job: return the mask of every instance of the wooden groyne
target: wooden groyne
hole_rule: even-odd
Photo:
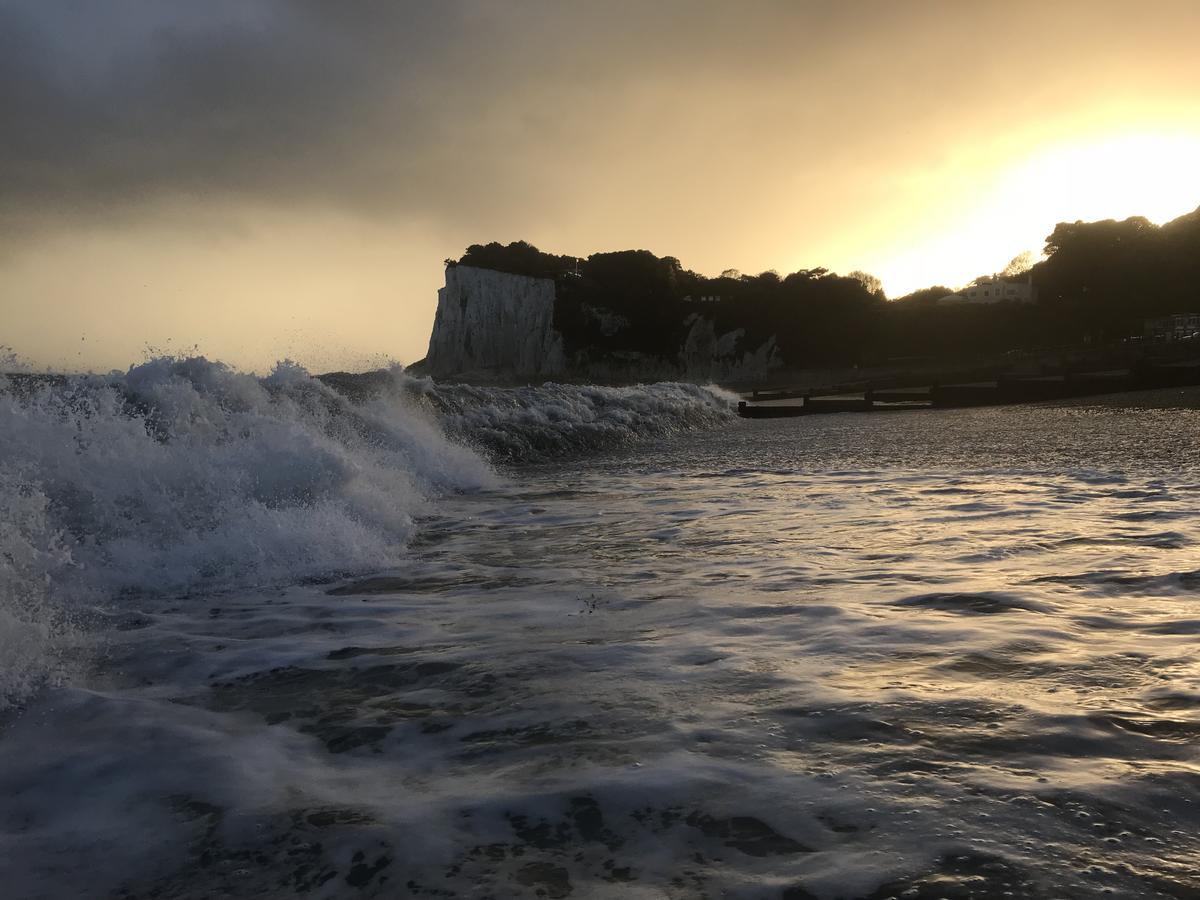
[[[778,418],[841,412],[887,411],[1001,405],[1066,399],[1157,388],[1200,385],[1200,359],[1171,362],[1144,362],[1133,368],[1023,376],[992,373],[990,378],[913,386],[900,378],[898,384],[847,383],[818,391],[797,389],[761,390],[752,392],[749,400],[739,401],[738,414],[745,418]],[[784,400],[799,400],[799,403],[780,403]]]

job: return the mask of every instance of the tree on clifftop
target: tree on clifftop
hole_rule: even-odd
[[[1002,277],[1009,278],[1014,278],[1028,272],[1032,267],[1034,263],[1034,256],[1032,252],[1027,250],[1014,257],[1000,273]]]
[[[869,273],[860,270],[856,270],[848,273],[847,277],[859,281],[867,290],[871,294],[881,299],[886,299],[881,280],[877,277]]]

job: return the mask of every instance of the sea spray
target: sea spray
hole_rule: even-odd
[[[63,653],[73,641],[72,631],[65,618],[66,610],[52,594],[52,586],[71,566],[72,558],[60,535],[49,522],[47,498],[25,472],[10,463],[0,463],[0,709],[5,707],[9,699],[23,696],[59,675]]]
[[[0,690],[8,701],[25,693],[51,670],[49,649],[62,620],[93,604],[107,604],[131,596],[218,590],[397,565],[420,510],[441,492],[486,487],[496,481],[490,466],[477,454],[447,439],[428,413],[411,404],[377,400],[354,404],[288,362],[263,380],[206,360],[161,358],[113,376],[14,381],[0,397],[0,508],[4,524],[0,542],[0,644],[6,651]]]
[[[514,462],[528,462],[624,446],[648,437],[663,437],[695,429],[716,426],[731,419],[737,396],[716,387],[681,383],[663,383],[622,387],[547,383],[535,386],[504,388],[459,384],[441,385],[425,380],[411,379],[407,385],[437,412],[447,431],[496,459]]]
[[[25,695],[57,670],[56,653],[73,640],[68,625],[88,609],[129,603],[138,596],[195,595],[401,566],[416,516],[433,510],[444,493],[487,488],[498,482],[491,461],[522,462],[621,445],[645,437],[715,424],[730,417],[730,398],[715,390],[677,383],[623,388],[559,385],[505,389],[447,385],[410,377],[401,368],[322,381],[285,360],[263,379],[202,358],[161,357],[109,376],[15,376],[0,387],[0,667],[0,705]]]

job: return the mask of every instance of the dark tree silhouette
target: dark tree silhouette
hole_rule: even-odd
[[[954,291],[941,285],[923,289],[888,303],[877,280],[859,271],[843,277],[822,268],[800,270],[784,276],[772,271],[750,276],[729,268],[713,279],[684,268],[678,259],[640,250],[593,254],[585,259],[544,253],[528,243],[472,245],[456,263],[556,280],[555,324],[564,335],[568,350],[593,360],[633,352],[674,360],[697,316],[711,320],[718,334],[741,329],[740,349],[753,349],[774,335],[784,364],[795,367],[872,363],[896,357],[971,358],[1013,350],[1117,340],[1142,333],[1145,318],[1200,309],[1200,214],[1199,210],[1160,227],[1143,218],[1058,224],[1046,239],[1045,258],[1025,270],[1022,256],[1010,263],[1009,277],[1031,278],[1038,291],[1038,303],[999,302],[987,305],[944,305],[937,302]]]

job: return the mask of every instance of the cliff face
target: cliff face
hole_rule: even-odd
[[[559,375],[565,370],[562,339],[553,326],[555,289],[553,280],[504,273],[462,265],[446,268],[446,286],[438,290],[438,304],[424,369],[434,376],[454,374],[489,374],[523,377]]]
[[[780,366],[774,336],[755,349],[738,352],[739,346],[744,344],[745,329],[740,328],[718,335],[711,320],[694,313],[685,323],[690,325],[680,353],[680,359],[686,379],[692,381],[730,382],[762,379],[771,369]]]
[[[556,296],[555,281],[458,264],[446,268],[446,285],[438,291],[438,304],[428,354],[417,370],[438,377],[454,376],[468,380],[494,381],[565,377],[620,383],[667,380],[708,381],[742,381],[760,379],[780,363],[773,337],[757,348],[745,347],[743,328],[717,335],[711,319],[694,312],[683,321],[683,338],[677,349],[665,357],[628,349],[633,326],[629,319],[603,307],[580,306],[584,319],[595,334],[595,342],[577,340],[569,353],[563,336],[555,327],[555,305],[566,301]]]

